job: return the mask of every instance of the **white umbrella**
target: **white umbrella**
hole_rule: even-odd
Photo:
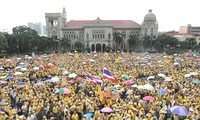
[[[193,72],[189,73],[190,75],[194,76],[198,75],[198,72]]]
[[[144,89],[144,86],[142,85],[137,86],[138,89]]]
[[[166,77],[166,75],[162,73],[159,73],[158,76],[164,78]]]
[[[191,74],[185,74],[184,77],[187,78],[191,77]]]
[[[55,76],[51,78],[50,82],[58,82],[60,80],[58,76]]]
[[[26,63],[21,62],[20,65],[24,65]]]
[[[22,75],[24,73],[20,72],[15,72],[14,75]]]
[[[113,87],[117,88],[121,86],[120,85],[118,84]]]
[[[82,64],[86,64],[86,62],[82,62]]]
[[[22,69],[20,68],[22,67],[18,66],[14,69]]]
[[[65,71],[62,72],[63,75],[65,75],[69,73],[66,69]]]
[[[78,75],[74,73],[70,74],[67,76],[70,78],[74,78]]]
[[[69,56],[73,56],[74,54],[73,53],[69,53]]]
[[[39,70],[39,67],[34,67],[33,70],[35,71]]]
[[[17,58],[17,60],[23,60],[21,58]]]
[[[180,64],[176,62],[172,64],[175,66],[180,66]]]
[[[0,67],[0,70],[4,70],[4,68],[2,67]]]
[[[93,62],[97,62],[95,60],[91,59],[88,61]]]
[[[53,64],[52,63],[48,63],[48,66],[53,66]]]
[[[28,69],[26,68],[21,68],[21,71],[26,71]]]
[[[143,87],[143,89],[149,90],[153,91],[154,89],[154,87],[153,86],[149,84],[145,84]]]
[[[163,81],[172,81],[172,78],[170,77],[165,77],[165,80]]]
[[[154,80],[155,78],[155,76],[150,76],[146,79],[149,80]]]

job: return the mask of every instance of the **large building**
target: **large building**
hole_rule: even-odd
[[[36,30],[39,35],[42,36],[46,36],[46,26],[45,26],[41,23],[37,22],[39,23],[34,23],[30,22],[27,24],[29,28],[30,27],[32,29]]]
[[[153,36],[157,37],[158,31],[158,24],[156,20],[156,16],[152,13],[152,10],[148,10],[150,11],[145,15],[144,20],[141,25],[137,23],[132,20],[103,20],[98,17],[97,19],[93,20],[73,20],[67,21],[66,11],[64,7],[62,13],[45,13],[46,24],[47,28],[47,36],[50,37],[60,40],[63,38],[68,38],[71,42],[71,49],[78,49],[76,45],[77,42],[81,43],[84,47],[84,48],[88,47],[93,51],[104,51],[107,46],[114,48],[116,44],[115,45],[114,38],[114,33],[119,33],[123,35],[123,42],[120,47],[124,49],[130,49],[129,43],[128,40],[130,35],[135,35],[140,41],[145,36]]]
[[[181,26],[179,30],[179,33],[184,33],[196,35],[200,35],[200,26],[193,26],[190,24],[186,25],[188,26]]]

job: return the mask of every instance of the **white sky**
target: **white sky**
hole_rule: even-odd
[[[154,14],[156,15],[159,26],[159,31],[179,30],[179,26],[185,26],[188,24],[192,24],[192,26],[200,26],[200,15],[199,13],[200,9],[199,5],[200,1],[198,0],[1,0],[0,7],[0,13],[1,17],[0,22],[0,30],[7,29],[11,30],[13,27],[21,25],[27,25],[28,22],[41,22],[45,25],[45,13],[52,12],[61,12],[64,5],[67,12],[67,20],[95,20],[98,16],[103,20],[132,20],[140,24],[142,23],[144,17],[148,12],[149,9],[152,9]]]

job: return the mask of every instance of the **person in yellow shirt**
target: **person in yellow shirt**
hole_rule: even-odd
[[[73,120],[78,120],[79,118],[78,114],[76,112],[75,110],[71,118]]]

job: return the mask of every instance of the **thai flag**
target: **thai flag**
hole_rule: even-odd
[[[87,72],[85,72],[85,74],[88,80],[93,83],[95,84],[99,84],[101,87],[103,85],[103,81],[102,80],[91,75]]]
[[[108,79],[109,80],[113,81],[111,82],[119,83],[119,82],[111,73],[105,66],[103,69],[103,77]]]

